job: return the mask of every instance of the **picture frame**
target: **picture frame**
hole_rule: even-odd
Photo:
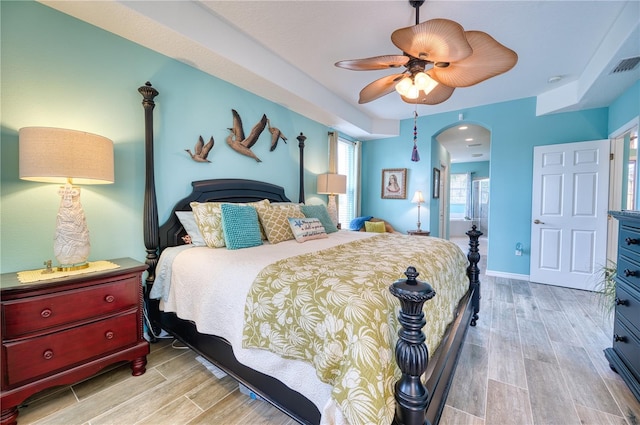
[[[381,199],[406,199],[406,190],[407,168],[399,168],[397,169],[383,169],[381,177]]]
[[[433,168],[433,179],[432,196],[435,200],[436,199],[440,197],[440,170],[437,168]]]

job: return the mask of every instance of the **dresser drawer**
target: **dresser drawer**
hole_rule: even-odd
[[[638,323],[638,318],[640,318],[640,292],[638,288],[633,288],[629,286],[623,281],[619,281],[616,286],[616,316],[623,316],[629,323],[633,324],[632,330],[638,335],[640,335],[640,323]]]
[[[11,386],[47,374],[81,363],[127,346],[136,344],[138,340],[137,333],[138,329],[137,310],[121,315],[68,330],[38,337],[4,344],[3,350],[6,357],[7,385]]]
[[[640,254],[640,228],[634,227],[628,225],[622,224],[619,228],[619,248],[622,250],[627,250],[631,251],[636,254]]]
[[[633,260],[623,255],[619,255],[617,265],[617,282],[623,281],[627,283],[631,287],[640,289],[640,265]]]
[[[52,294],[9,301],[2,303],[3,331],[3,339],[10,339],[34,332],[47,329],[96,317],[113,312],[122,311],[138,305],[139,299],[140,283],[136,277],[132,277],[111,283],[79,289],[59,292]]]
[[[629,324],[623,317],[616,317],[614,325],[614,337],[613,348],[624,361],[627,366],[636,379],[640,379],[640,340],[638,335],[634,335],[630,328]]]

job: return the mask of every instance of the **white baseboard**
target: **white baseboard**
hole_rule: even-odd
[[[490,270],[486,270],[485,273],[487,276],[500,277],[512,279],[517,280],[529,281],[529,275],[510,273]]]

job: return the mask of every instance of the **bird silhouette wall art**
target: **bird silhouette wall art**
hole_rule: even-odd
[[[254,125],[251,131],[247,137],[245,137],[243,127],[242,121],[236,110],[232,109],[233,121],[233,127],[229,129],[230,133],[226,139],[227,144],[238,153],[253,158],[258,162],[262,162],[253,152],[251,149],[257,141],[266,126],[267,118],[264,114],[258,123]]]
[[[210,163],[211,161],[207,159],[209,153],[214,145],[214,140],[212,136],[209,141],[205,144],[202,136],[200,136],[194,148],[193,154],[190,149],[185,149],[185,150],[195,162],[206,162]]]
[[[272,127],[269,119],[267,119],[267,123],[268,129],[271,134],[271,140],[270,151],[274,151],[275,150],[280,139],[286,144],[287,139],[278,128],[274,127]]]

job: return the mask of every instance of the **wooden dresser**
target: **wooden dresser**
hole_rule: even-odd
[[[140,375],[145,372],[146,356],[149,352],[149,343],[143,338],[141,274],[147,269],[146,265],[127,258],[108,260],[119,268],[29,283],[19,283],[16,273],[2,274],[0,282],[1,323],[0,332],[2,341],[1,364],[1,401],[2,408],[0,421],[3,425],[16,423],[18,415],[17,406],[33,394],[47,388],[60,385],[69,385],[92,376],[108,365],[121,361],[129,361],[134,375]]]
[[[619,221],[619,228],[616,285],[615,314],[613,342],[613,347],[605,349],[605,355],[610,363],[611,368],[617,372],[627,384],[638,401],[640,401],[640,211],[624,211],[609,213]]]

